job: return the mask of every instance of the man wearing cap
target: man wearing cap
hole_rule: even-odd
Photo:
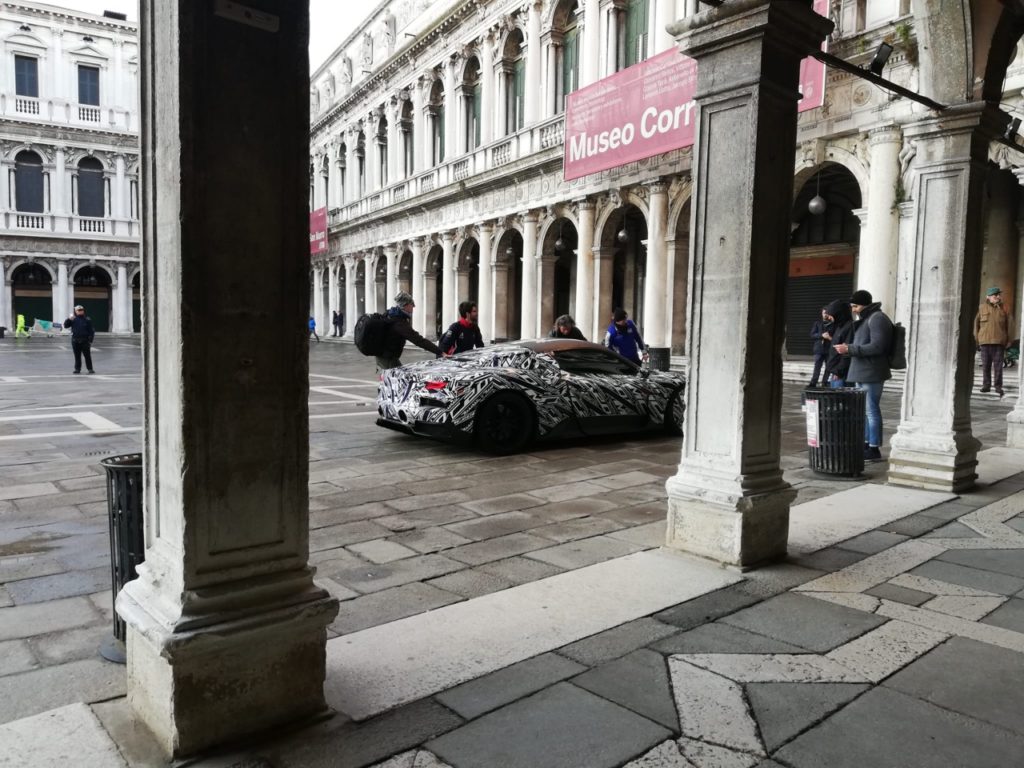
[[[400,358],[406,342],[409,341],[421,348],[438,356],[442,355],[441,349],[415,331],[410,322],[415,305],[412,297],[409,293],[402,291],[395,296],[395,305],[386,312],[389,320],[389,329],[384,346],[384,354],[375,357],[378,370],[390,369],[401,366]]]
[[[71,328],[72,346],[75,362],[74,374],[80,374],[83,354],[88,374],[94,374],[91,352],[91,347],[94,337],[94,330],[90,319],[85,315],[84,306],[78,305],[74,309],[74,314],[68,317],[63,324],[64,328]]]
[[[997,394],[1003,397],[1003,365],[1006,346],[1009,342],[1009,321],[1008,314],[1002,302],[1000,287],[990,287],[987,292],[985,301],[981,305],[974,321],[974,335],[981,351],[983,373],[981,393],[989,392],[993,383]]]
[[[878,461],[882,459],[880,451],[883,437],[883,428],[880,401],[884,382],[891,378],[890,359],[893,323],[880,309],[880,303],[873,301],[872,296],[867,290],[856,290],[850,300],[850,308],[856,318],[852,342],[835,344],[834,348],[839,355],[848,355],[851,359],[847,377],[848,382],[855,382],[859,388],[865,391],[866,413],[864,458],[868,461]]]

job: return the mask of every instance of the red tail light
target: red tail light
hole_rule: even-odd
[[[444,381],[427,381],[425,384],[425,389],[432,392],[439,391],[445,389],[448,383]]]

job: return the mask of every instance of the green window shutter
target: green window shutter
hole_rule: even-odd
[[[515,116],[514,129],[519,130],[524,126],[525,120],[524,110],[525,96],[525,59],[520,59],[515,62],[514,82]]]
[[[482,97],[482,86],[478,84],[473,87],[472,97],[473,133],[473,147],[475,148],[479,146],[481,142],[481,119]]]
[[[563,99],[576,90],[578,82],[578,68],[579,34],[578,28],[573,28],[565,32],[563,40],[563,75],[562,89]],[[560,107],[560,112],[564,107],[564,102]]]
[[[648,0],[630,0],[626,15],[626,48],[625,53],[626,57],[625,66],[631,66],[646,58],[646,46],[644,42],[647,34],[648,26]]]
[[[437,124],[438,163],[444,162],[445,158],[445,106],[438,107]]]

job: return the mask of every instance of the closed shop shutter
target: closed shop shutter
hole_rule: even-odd
[[[787,328],[786,351],[791,356],[811,356],[813,343],[810,337],[810,332],[814,323],[820,316],[820,311],[822,307],[837,299],[848,299],[854,290],[852,273],[844,274],[816,275],[789,278],[787,288],[787,307],[786,312]]]

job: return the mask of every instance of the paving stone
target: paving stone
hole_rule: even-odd
[[[0,766],[73,766],[77,768],[125,768],[126,764],[115,744],[86,704],[77,703],[0,726]]]
[[[584,498],[550,503],[530,510],[531,514],[550,523],[555,523],[582,517],[599,516],[620,508],[618,504],[603,498],[594,496]]]
[[[111,584],[111,573],[109,567],[88,569],[17,581],[7,585],[7,589],[15,604],[20,605],[38,603],[92,593]]]
[[[1010,520],[1005,523],[1008,527],[1021,532],[1024,532],[1024,516],[1019,516]]]
[[[839,547],[845,550],[871,555],[907,540],[906,536],[879,530],[868,532],[842,542]]]
[[[54,495],[59,493],[59,489],[52,483],[48,482],[6,486],[0,486],[0,500],[13,500],[26,499],[30,497],[34,497]],[[53,506],[59,506],[58,503]]]
[[[666,522],[661,520],[647,524],[627,528],[608,534],[612,538],[618,539],[649,548],[657,548],[665,545],[666,535]]]
[[[546,487],[539,487],[532,490],[531,494],[548,502],[557,502],[604,494],[608,493],[608,489],[589,480],[579,482],[568,482],[558,485]]]
[[[547,525],[535,529],[531,532],[555,542],[566,542],[608,533],[619,530],[623,525],[613,521],[596,517],[582,517]]]
[[[760,597],[744,589],[745,584],[741,583],[727,587],[691,600],[656,614],[652,617],[664,623],[671,624],[682,629],[690,629],[714,620],[759,602]]]
[[[920,536],[943,525],[944,521],[939,518],[919,513],[912,515],[882,526],[880,530],[913,538]]]
[[[496,497],[463,502],[461,505],[481,515],[490,515],[513,511],[528,509],[540,506],[546,503],[543,499],[527,494],[510,494]]]
[[[867,555],[863,553],[847,550],[836,547],[830,547],[814,553],[797,557],[791,562],[800,566],[825,571],[837,571],[864,559]]]
[[[654,650],[664,654],[723,653],[801,653],[806,652],[803,648],[719,622],[702,625],[688,631],[676,634],[659,641],[650,646]]]
[[[924,538],[979,538],[979,533],[971,528],[959,522],[952,522],[932,531],[924,536]]]
[[[1012,595],[1024,588],[1024,579],[980,569],[967,567],[956,563],[936,559],[925,563],[910,571],[911,574],[998,594]]]
[[[435,756],[427,750],[418,749],[407,752],[380,763],[375,764],[372,768],[452,768],[446,764],[442,762]]]
[[[466,598],[472,598],[491,593],[514,586],[512,582],[498,576],[476,569],[466,569],[430,581],[426,583]]]
[[[633,471],[610,475],[596,479],[592,482],[612,490],[618,490],[660,481],[664,479],[657,475],[642,471]]]
[[[645,547],[605,536],[598,536],[583,540],[571,542],[528,553],[527,557],[567,569],[575,569],[642,551]]]
[[[9,675],[34,669],[39,665],[26,640],[12,640],[0,642],[0,676]]]
[[[921,515],[938,519],[948,522],[956,519],[977,509],[975,505],[964,503],[962,500],[946,502],[927,509],[920,512]]]
[[[937,558],[939,561],[949,562],[968,567],[1013,576],[1019,579],[1024,579],[1024,557],[1020,550],[1006,549],[974,549],[970,550],[949,551]]]
[[[866,691],[870,686],[862,684],[820,683],[753,683],[747,685],[746,690],[755,718],[760,728],[765,745],[769,752],[773,752],[784,743]]]
[[[459,547],[445,551],[445,555],[461,562],[471,565],[479,565],[544,548],[550,546],[550,541],[528,533],[514,533],[507,535]]]
[[[390,530],[374,521],[358,521],[358,522],[329,526],[310,531],[310,551],[314,552],[337,548],[357,543],[385,537],[390,535]]]
[[[436,696],[437,700],[466,719],[472,719],[562,681],[585,671],[587,667],[553,653],[546,653],[455,687]]]
[[[612,508],[605,512],[597,513],[598,517],[612,520],[628,526],[639,525],[666,519],[667,511],[664,503],[649,503],[630,506],[621,506],[608,501],[608,503]]]
[[[95,658],[101,643],[111,636],[112,630],[110,624],[105,625],[58,631],[50,634],[31,637],[28,642],[35,655],[43,665],[51,666],[84,659]]]
[[[747,579],[743,584],[737,585],[738,589],[752,595],[765,598],[783,593],[820,577],[824,575],[822,571],[805,567],[790,563],[783,562],[778,564],[765,566],[754,571],[744,574]]]
[[[589,637],[558,649],[558,653],[588,666],[595,666],[623,656],[635,650],[667,637],[677,632],[677,628],[651,618],[642,618]]]
[[[693,768],[693,764],[683,756],[677,743],[673,740],[668,740],[660,744],[640,757],[626,764],[623,768]]]
[[[860,611],[795,594],[784,594],[724,618],[722,622],[777,639],[817,652],[825,652],[845,643],[884,623],[883,619]]]
[[[958,715],[882,686],[866,693],[823,723],[782,748],[773,757],[793,768],[865,768],[932,768],[939,765],[978,768],[1003,768],[1017,763],[1024,752],[1024,740],[980,721]]]
[[[1017,632],[1024,633],[1024,599],[1012,598],[980,621],[986,624],[1006,628]]]
[[[497,513],[489,516],[452,524],[444,527],[449,531],[473,541],[478,541],[495,538],[533,528],[543,525],[543,521],[526,512],[516,511]]]
[[[327,589],[330,594],[341,601],[348,600],[358,597],[360,593],[354,591],[342,585],[333,579],[325,576],[317,575],[315,579],[317,585]]]
[[[882,584],[867,590],[865,594],[910,605],[919,606],[931,599],[935,596],[929,593],[892,584]]]
[[[421,613],[462,600],[460,596],[428,584],[416,582],[358,597],[342,603],[337,617],[331,625],[332,629],[342,634],[347,634]]]
[[[395,511],[381,502],[372,502],[353,506],[343,506],[318,510],[310,512],[309,525],[311,530],[328,526],[373,519],[393,515]]]
[[[376,518],[374,522],[396,533],[445,525],[465,520],[478,518],[477,514],[459,505],[442,506],[408,512],[398,515]]]
[[[387,505],[400,512],[418,511],[436,506],[450,506],[468,500],[469,496],[461,490],[452,490],[429,494],[418,494],[401,498],[386,500]]]
[[[429,553],[441,551],[470,543],[469,539],[452,532],[445,528],[438,526],[411,531],[392,536],[391,540],[408,547],[420,553]]]
[[[426,744],[427,748],[442,759],[459,768],[580,768],[610,768],[644,752],[672,735],[666,729],[627,710],[567,683],[560,684],[487,715]]]
[[[112,664],[97,658],[77,661],[52,667],[45,667],[0,678],[0,724],[39,713],[73,702],[91,702],[105,700],[126,694],[126,671],[124,666]]]
[[[94,624],[100,620],[100,616],[88,598],[76,597],[61,600],[4,608],[0,609],[0,640],[24,638]]]
[[[512,582],[517,585],[524,584],[564,572],[564,569],[545,563],[521,557],[512,557],[479,566],[478,570],[493,574]]]
[[[676,732],[680,728],[665,660],[658,652],[641,649],[582,674],[572,680],[574,684],[627,708]]]
[[[463,564],[436,554],[430,554],[384,564],[370,564],[331,572],[328,574],[344,585],[363,593],[377,592],[412,582],[421,581],[447,574],[465,568]]]
[[[373,563],[385,563],[409,557],[415,556],[417,552],[398,543],[384,539],[377,539],[351,545],[347,548],[360,557]]]
[[[2,584],[0,584],[0,608],[9,607],[15,604],[14,603],[6,587]]]

